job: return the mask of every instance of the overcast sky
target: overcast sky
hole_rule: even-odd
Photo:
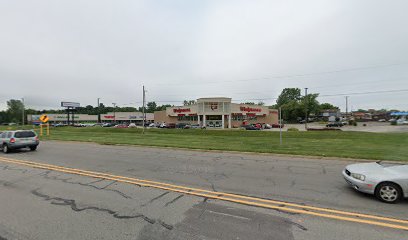
[[[273,0],[258,1],[252,0],[209,1],[173,0],[121,1],[85,0],[40,0],[36,1],[0,0],[0,110],[5,108],[7,99],[24,97],[28,107],[40,109],[47,108],[58,108],[61,101],[76,101],[84,105],[96,105],[98,96],[105,105],[139,106],[142,99],[142,84],[147,88],[147,100],[178,105],[185,99],[216,96],[231,97],[237,102],[262,100],[271,105],[284,87],[309,88],[309,93],[321,93],[319,101],[332,103],[345,109],[345,97],[337,94],[350,94],[349,108],[393,108],[408,110],[408,91],[400,91],[408,88],[408,1],[342,0],[311,0],[307,1]],[[389,91],[395,92],[357,95],[349,93]]]

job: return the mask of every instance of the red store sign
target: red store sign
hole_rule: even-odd
[[[240,110],[244,112],[260,112],[263,110],[259,108],[244,107],[240,107]]]
[[[178,113],[191,112],[190,108],[185,108],[187,109],[173,109],[174,114],[175,113]]]

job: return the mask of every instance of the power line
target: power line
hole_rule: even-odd
[[[358,67],[347,68],[335,70],[328,71],[314,72],[299,74],[283,75],[269,76],[257,78],[238,79],[234,80],[228,80],[220,81],[222,80],[214,81],[210,81],[190,82],[192,81],[184,82],[172,82],[171,85],[180,84],[190,85],[193,84],[195,85],[200,84],[212,84],[232,82],[256,81],[263,80],[274,79],[291,78],[311,76],[320,75],[332,74],[346,72],[350,72],[366,70],[373,69],[391,67],[404,65],[408,64],[408,63],[394,63],[396,64],[377,65]],[[171,84],[155,84],[158,85],[169,85]]]
[[[319,95],[319,97],[323,97],[340,96],[357,95],[377,94],[386,93],[406,92],[408,91],[408,89],[398,89],[396,90],[389,90],[377,91],[363,92],[345,93],[336,94],[326,95]]]
[[[321,97],[329,97],[340,96],[361,95],[378,94],[387,93],[408,92],[408,89],[396,89],[392,90],[372,91],[362,92],[342,93],[335,94],[331,94],[319,95],[318,98]],[[252,101],[258,101],[275,100],[279,98],[275,97],[272,97],[274,98],[256,98],[236,99],[231,100],[235,102]],[[181,103],[185,100],[151,100],[157,103]],[[138,103],[143,103],[141,102],[132,102],[134,103],[124,104],[119,104],[123,106],[126,105],[132,105]]]

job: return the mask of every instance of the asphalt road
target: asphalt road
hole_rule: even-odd
[[[173,192],[81,176],[38,169],[0,162],[0,239],[408,239],[407,231],[291,213],[202,198]],[[310,159],[269,155],[221,153],[123,146],[106,146],[94,144],[49,142],[43,142],[37,152],[20,151],[0,156],[120,175],[218,191],[229,192],[334,209],[408,219],[408,200],[395,205],[380,203],[372,197],[356,192],[347,186],[341,176],[341,169],[350,162],[345,161]]]

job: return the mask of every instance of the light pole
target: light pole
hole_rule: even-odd
[[[97,122],[100,123],[101,122],[100,115],[100,98],[97,98],[97,117],[98,115],[97,119],[98,117]]]
[[[346,98],[346,119],[348,122],[348,96],[344,97]]]
[[[26,99],[22,98],[22,126],[24,126],[25,122],[25,100]]]
[[[112,103],[113,107],[114,106],[113,110],[114,118],[114,123],[116,123],[116,103]]]
[[[305,130],[307,131],[308,115],[308,96],[307,92],[308,88],[305,88]]]
[[[142,109],[143,121],[143,127],[142,134],[144,134],[145,130],[145,121],[146,121],[145,117],[146,119],[145,114],[145,88],[143,84],[143,105]]]
[[[282,145],[282,109],[283,108],[279,107],[279,119],[280,135],[280,145]]]

